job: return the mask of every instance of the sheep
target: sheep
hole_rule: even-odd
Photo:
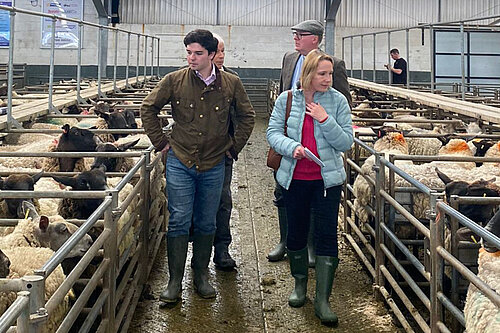
[[[89,169],[96,168],[103,164],[106,168],[106,171],[111,172],[128,172],[137,162],[135,158],[129,157],[117,157],[113,158],[109,157],[96,157],[93,162]],[[139,138],[137,140],[123,144],[116,144],[107,142],[105,143],[98,144],[96,150],[98,152],[123,152],[131,148],[139,142]]]
[[[468,289],[464,311],[466,326],[467,333],[492,333],[500,331],[500,309],[471,282]],[[483,248],[479,249],[478,266],[478,277],[494,290],[500,290],[500,249],[496,248],[487,242],[483,242]],[[500,238],[500,211],[498,211],[484,228]]]
[[[0,157],[0,166],[4,168],[15,169],[20,167],[36,169],[44,169],[44,158],[22,157]],[[46,137],[38,141],[23,145],[19,146],[20,145],[3,146],[1,150],[5,151],[28,152],[44,152],[49,151],[48,148],[53,144],[54,138],[50,137]]]
[[[113,112],[107,112],[96,109],[93,111],[100,117],[96,119],[86,119],[79,122],[78,125],[79,128],[86,128],[109,129],[125,129],[129,128],[127,121],[123,113],[109,109]],[[106,142],[113,142],[120,138],[128,135],[126,134],[99,134],[101,141]]]
[[[33,275],[35,270],[39,269],[52,257],[54,253],[51,249],[45,248],[18,247],[16,248],[4,249],[0,250],[0,256],[5,256],[10,264],[8,266],[9,275],[6,277],[11,279],[20,278],[27,275]],[[71,291],[50,315],[47,320],[43,325],[42,332],[46,333],[55,332],[69,310],[69,299],[72,295]],[[61,265],[58,265],[54,271],[45,279],[45,301],[48,301],[65,279],[66,277],[62,269]],[[3,314],[7,309],[15,300],[17,296],[15,292],[0,292],[0,314]],[[2,267],[0,270],[5,271],[6,267]],[[5,259],[3,263],[5,266]]]
[[[57,141],[52,142],[48,149],[49,151],[66,152],[88,152],[95,151],[97,144],[101,143],[100,139],[88,130],[75,127],[70,127],[68,123],[63,126],[63,133]],[[82,158],[57,158],[47,157],[44,161],[43,168],[45,171],[52,172],[63,171],[61,172],[74,171],[81,171],[85,170],[85,165]]]
[[[497,143],[491,146],[492,147],[488,149],[484,156],[484,157],[493,158],[500,158],[500,142]],[[500,162],[485,162],[484,165],[488,165],[498,167],[496,168],[500,167]]]
[[[77,226],[64,220],[61,216],[39,216],[35,215],[35,218],[20,219],[13,232],[0,238],[0,249],[10,249],[20,247],[44,247],[49,248],[53,251],[57,251],[71,236],[78,228]],[[85,235],[75,247],[70,252],[66,258],[81,257],[89,249],[92,243],[92,239],[89,235]]]
[[[12,174],[4,179],[0,176],[0,189],[6,191],[34,191],[34,185],[39,181],[43,174],[43,171],[32,176],[24,174]],[[23,201],[29,201],[33,203],[38,210],[39,206],[38,200],[34,199],[28,199],[0,198],[0,217],[5,218],[23,218],[24,216],[21,210]]]

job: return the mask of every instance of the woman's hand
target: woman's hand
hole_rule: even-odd
[[[305,157],[306,157],[304,150],[304,147],[301,145],[300,145],[296,147],[293,153],[292,157],[299,160]]]
[[[313,102],[309,103],[306,103],[306,114],[310,115],[312,117],[316,120],[320,122],[321,122],[325,121],[328,116],[328,115],[324,108],[318,103],[319,104]]]

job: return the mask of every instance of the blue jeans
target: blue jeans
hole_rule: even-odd
[[[168,152],[166,167],[166,173],[168,204],[168,209],[170,214],[167,235],[169,237],[175,237],[189,234],[189,229],[192,221],[194,228],[194,233],[206,235],[214,234],[216,230],[216,216],[220,201],[214,198],[220,198],[224,179],[224,159],[213,168],[203,172],[198,172],[195,166],[188,168],[179,161],[171,149]]]

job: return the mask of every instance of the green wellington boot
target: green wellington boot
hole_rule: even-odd
[[[278,207],[278,216],[280,231],[280,241],[271,252],[267,255],[268,260],[272,262],[283,260],[286,252],[286,242],[288,226],[287,220],[286,211],[285,207]]]
[[[208,271],[208,266],[211,256],[214,237],[214,234],[207,235],[195,234],[193,238],[193,255],[192,262],[194,273],[194,286],[199,296],[203,298],[216,298],[216,290],[209,284]]]
[[[160,301],[171,304],[176,303],[181,299],[182,281],[184,274],[185,263],[187,254],[188,240],[188,236],[167,237],[167,251],[169,275],[169,282],[166,290],[163,291],[160,296]]]
[[[307,248],[297,251],[292,251],[288,250],[288,254],[290,265],[291,273],[295,280],[295,286],[293,291],[289,297],[289,305],[293,307],[301,307],[305,304],[307,288],[308,272],[308,257]]]
[[[321,321],[322,324],[328,326],[336,326],[338,323],[338,319],[337,314],[330,309],[329,298],[331,294],[335,272],[338,266],[339,259],[335,257],[323,256],[316,256],[316,264],[315,268],[316,276],[316,293],[314,302],[315,314]]]

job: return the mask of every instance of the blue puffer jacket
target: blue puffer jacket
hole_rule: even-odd
[[[319,103],[326,111],[330,117],[323,123],[314,120],[314,133],[319,157],[325,164],[321,171],[325,189],[342,184],[346,178],[341,153],[349,149],[353,142],[353,137],[351,119],[351,112],[346,98],[339,92],[330,87],[326,92],[316,92],[313,99],[315,103]],[[293,100],[290,115],[287,122],[287,136],[284,135],[284,126],[288,91],[283,92],[277,99],[271,116],[266,134],[270,146],[283,156],[281,163],[276,175],[277,182],[287,190],[290,185],[297,160],[292,158],[294,150],[300,145],[302,137],[302,129],[306,110],[304,93],[301,89],[293,89]]]

